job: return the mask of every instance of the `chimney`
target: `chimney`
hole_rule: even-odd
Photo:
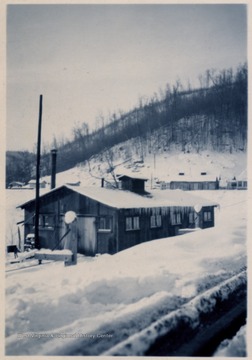
[[[56,186],[56,165],[57,151],[56,149],[52,149],[51,152],[51,189],[54,189]]]

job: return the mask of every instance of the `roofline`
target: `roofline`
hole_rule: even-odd
[[[120,207],[115,206],[107,204],[106,202],[94,199],[91,196],[83,194],[79,191],[78,192],[78,187],[74,187],[64,184],[51,190],[40,196],[40,198],[42,198],[51,194],[63,188],[69,189],[70,190],[81,195],[86,196],[107,206],[111,208],[118,209],[120,209]],[[177,207],[194,207],[194,205],[187,205],[189,204],[181,205],[156,205],[156,207],[153,203],[154,206],[146,207],[149,208],[158,208]],[[26,202],[16,207],[16,208],[20,208],[23,209],[27,204],[35,202],[36,198],[33,198],[33,199]],[[202,207],[206,207],[210,206],[217,207],[219,206],[219,204],[214,202],[210,204],[206,204],[202,205]],[[144,206],[140,206],[136,208],[145,208]],[[132,207],[123,208],[124,209],[131,209]]]
[[[188,183],[191,182],[189,183],[196,182],[204,183],[209,182],[215,182],[215,184],[217,180],[210,179],[208,180],[171,180],[170,183],[175,182],[186,182]]]
[[[64,187],[71,189],[71,188],[64,184],[58,187],[56,187],[47,192],[42,195],[39,196],[39,198],[41,198],[47,196],[47,195],[52,193]],[[37,199],[35,198],[32,199],[22,204],[17,206],[16,208],[25,208],[23,207],[30,203],[34,202]]]
[[[144,177],[138,176],[140,177],[136,176],[137,177],[125,174],[119,174],[121,175],[117,175],[117,178],[120,180],[121,177],[127,177],[134,180],[139,180],[148,181],[149,179]]]

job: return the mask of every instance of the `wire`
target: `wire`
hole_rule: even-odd
[[[246,200],[235,203],[229,205],[223,206],[219,206],[222,208],[224,208],[234,206],[238,204],[247,202],[247,198]]]

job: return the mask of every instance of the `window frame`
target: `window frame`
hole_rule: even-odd
[[[212,220],[212,212],[210,211],[204,211],[203,216],[203,221],[206,222],[211,222]]]
[[[97,231],[100,233],[107,233],[112,232],[113,227],[112,216],[106,215],[102,215],[98,217]],[[104,222],[105,226],[106,227],[101,227],[101,223]]]
[[[125,216],[125,231],[133,231],[140,230],[140,217],[138,216]]]
[[[162,215],[160,214],[152,214],[150,217],[150,228],[161,228],[162,226]]]
[[[171,225],[173,226],[180,225],[182,224],[182,220],[181,213],[179,212],[175,212],[171,214]]]
[[[55,227],[55,214],[51,214],[41,213],[43,214],[39,214],[39,222],[38,226],[40,230],[45,230],[54,231]],[[34,228],[35,226],[35,217],[34,215],[33,222]],[[48,222],[47,223],[46,218],[50,218],[52,220]]]

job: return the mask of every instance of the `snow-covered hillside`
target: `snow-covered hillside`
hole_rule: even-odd
[[[168,182],[172,180],[177,176],[179,172],[183,172],[191,177],[198,177],[201,172],[207,172],[208,176],[215,180],[216,177],[221,178],[221,185],[226,187],[226,181],[238,177],[247,167],[247,158],[246,153],[242,152],[231,153],[218,153],[210,151],[206,151],[199,153],[184,153],[180,151],[166,152],[146,154],[143,161],[139,151],[136,149],[128,154],[128,149],[132,149],[138,145],[131,140],[129,142],[119,146],[115,146],[109,154],[104,153],[93,157],[89,161],[79,165],[69,170],[57,174],[56,182],[58,186],[68,182],[70,183],[81,182],[81,186],[92,185],[100,186],[100,182],[101,176],[110,181],[113,180],[108,173],[111,165],[115,168],[115,174],[130,173],[144,176],[149,179],[147,186],[151,187],[155,185],[156,180]],[[50,176],[42,178],[50,183]],[[110,161],[106,161],[107,157],[109,157]]]
[[[65,267],[63,263],[47,263],[43,265],[6,273],[6,355],[65,355],[69,354],[82,355],[95,355],[106,352],[109,348],[135,334],[167,314],[179,308],[205,291],[238,274],[246,265],[247,250],[246,243],[247,205],[249,201],[247,191],[236,191],[221,190],[217,191],[198,191],[193,193],[220,203],[220,208],[216,210],[216,227],[208,229],[191,231],[177,236],[144,243],[114,255],[102,255],[92,258],[79,256],[77,266]],[[22,194],[22,190],[9,190],[8,197],[17,196],[12,201],[12,205],[19,200],[17,194]],[[233,165],[229,162],[230,170]],[[12,267],[7,267],[7,272]]]

